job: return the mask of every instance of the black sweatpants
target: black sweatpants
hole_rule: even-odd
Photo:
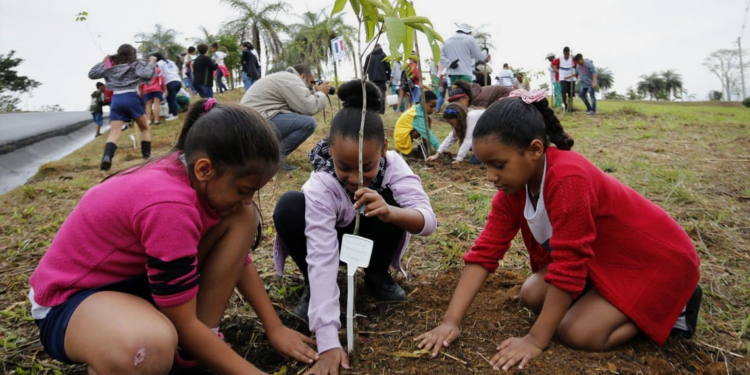
[[[305,280],[309,285],[308,272],[308,265],[306,261],[307,251],[307,239],[305,235],[305,198],[303,193],[298,191],[290,191],[281,196],[274,210],[274,222],[279,241],[290,254],[292,258],[304,276]],[[405,229],[399,227],[393,224],[383,222],[378,217],[368,218],[361,215],[360,230],[359,235],[374,241],[374,247],[369,266],[365,272],[387,273],[392,257],[399,250],[398,246],[405,233]],[[355,219],[347,227],[336,228],[340,247],[343,234],[353,234]],[[390,190],[386,190],[380,194],[389,205],[398,206],[393,198],[393,194]]]

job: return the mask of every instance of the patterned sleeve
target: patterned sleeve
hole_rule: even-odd
[[[146,269],[152,295],[157,305],[161,307],[171,307],[183,304],[196,297],[198,290],[199,276],[197,270],[197,262],[198,246],[201,239],[201,223],[200,215],[195,207],[187,204],[177,203],[160,203],[145,208],[135,215],[134,222],[134,229],[145,249],[147,258]]]
[[[551,185],[545,202],[550,202],[546,209],[553,229],[553,235],[550,242],[552,262],[544,279],[558,288],[571,294],[572,298],[577,298],[585,288],[587,275],[587,268],[586,264],[594,255],[591,245],[596,238],[595,217],[596,197],[589,181],[583,177],[577,176],[566,177]]]
[[[499,264],[499,262],[510,247],[511,242],[518,232],[520,227],[520,221],[513,209],[509,196],[499,191],[494,197],[485,227],[477,239],[469,252],[464,255],[464,260],[466,264],[474,263],[479,265],[491,272],[495,272]]]
[[[100,62],[91,68],[88,75],[90,79],[99,79],[104,78],[106,69],[105,64],[104,62]]]

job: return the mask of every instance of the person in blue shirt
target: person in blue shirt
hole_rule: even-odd
[[[579,53],[573,58],[576,63],[576,74],[580,87],[579,95],[588,109],[586,113],[592,115],[596,113],[596,101],[595,92],[598,87],[597,76],[597,70],[593,63],[590,59],[584,59],[582,54]],[[587,93],[589,94],[591,101],[591,104],[587,98]]]

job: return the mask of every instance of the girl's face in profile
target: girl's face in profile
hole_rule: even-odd
[[[230,215],[242,206],[252,204],[254,194],[269,182],[278,169],[278,165],[269,164],[265,162],[256,161],[243,166],[242,170],[227,170],[221,173],[213,166],[205,163],[206,159],[201,159],[196,162],[194,170],[196,183],[194,188],[210,207],[223,217]]]
[[[454,117],[450,118],[445,120],[452,128],[456,128],[456,127],[458,124],[458,119]]]
[[[525,187],[535,174],[539,163],[544,157],[544,146],[540,140],[534,140],[526,150],[521,150],[516,146],[510,146],[503,143],[496,137],[492,135],[473,139],[473,151],[475,155],[487,168],[487,178],[497,189],[509,195],[514,194]]]

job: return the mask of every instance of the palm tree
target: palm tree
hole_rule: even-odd
[[[664,82],[664,89],[666,92],[670,101],[672,100],[672,94],[676,99],[679,95],[683,90],[683,84],[681,75],[677,73],[672,70],[668,70],[661,73],[662,78]]]
[[[598,70],[597,77],[597,81],[598,85],[602,92],[602,97],[604,97],[606,91],[612,88],[614,84],[614,78],[613,74],[610,69],[606,68],[607,67],[603,67]]]
[[[179,65],[181,65],[180,53],[184,52],[184,47],[178,44],[176,40],[179,33],[172,29],[167,29],[156,23],[154,33],[139,33],[135,35],[141,44],[140,48],[142,55],[149,55],[150,53],[157,52],[161,53],[166,57]]]
[[[202,37],[192,38],[193,43],[204,43],[209,45],[215,42],[218,42],[218,36],[210,33],[207,28],[203,26],[199,26],[198,28],[201,32],[203,34]]]
[[[663,92],[664,88],[664,81],[661,76],[657,73],[653,73],[649,75],[640,75],[641,81],[637,83],[637,92],[643,95],[648,95],[651,100],[658,98],[659,94]]]
[[[331,18],[326,8],[318,12],[306,12],[299,16],[303,22],[295,24],[290,27],[291,40],[286,43],[286,60],[288,65],[293,65],[306,60],[316,69],[318,76],[322,76],[323,70],[323,65],[327,65],[333,55],[330,39],[342,36],[349,51],[354,52],[353,39],[357,29],[344,23],[341,12]]]
[[[241,43],[247,40],[248,36],[252,36],[252,44],[260,56],[262,50],[261,45],[261,40],[265,47],[266,67],[269,64],[271,59],[277,60],[283,56],[283,43],[278,35],[287,30],[286,25],[274,18],[279,12],[288,10],[289,4],[281,1],[270,4],[266,4],[260,0],[255,0],[251,3],[241,0],[221,0],[240,13],[238,17],[226,23],[223,30],[235,33]]]

